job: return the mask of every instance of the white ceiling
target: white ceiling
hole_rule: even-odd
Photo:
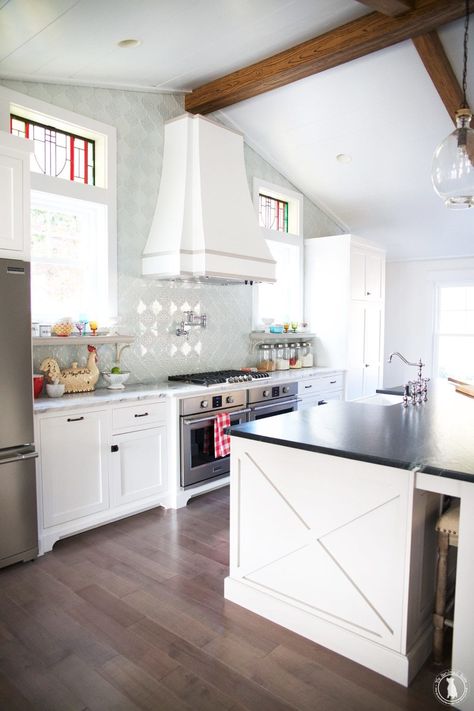
[[[412,44],[407,42],[243,102],[218,113],[219,117],[242,130],[248,142],[315,202],[331,211],[353,232],[386,245],[390,259],[474,255],[474,211],[449,212],[435,195],[429,179],[433,149],[452,129],[451,122]],[[369,10],[354,0],[132,0],[0,0],[0,77],[6,78],[167,91],[184,91],[366,14]],[[462,21],[443,28],[440,35],[459,79],[462,69]],[[474,100],[474,32],[470,32],[470,96]],[[135,49],[118,49],[117,41],[127,38],[139,38],[143,43]],[[350,165],[339,164],[334,157],[342,152],[353,156]]]
[[[0,77],[138,88],[185,91],[219,76],[280,51],[367,13],[368,9],[353,0],[8,0],[0,0]],[[126,38],[139,38],[143,44],[133,49],[120,49],[116,42]]]

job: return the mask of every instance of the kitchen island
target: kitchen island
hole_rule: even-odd
[[[434,526],[438,515],[439,493],[461,498],[461,511],[452,666],[474,682],[472,589],[474,584],[474,437],[474,401],[440,385],[425,404],[417,407],[383,406],[339,402],[231,428],[231,566],[225,586],[225,597],[407,686],[430,652],[432,600],[436,555]],[[472,693],[458,708],[473,709]]]

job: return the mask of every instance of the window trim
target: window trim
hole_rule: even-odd
[[[51,123],[59,130],[78,133],[85,138],[90,138],[96,141],[96,185],[74,182],[37,173],[30,172],[31,189],[106,205],[107,209],[108,299],[109,315],[110,319],[116,318],[118,313],[117,239],[117,129],[112,126],[44,101],[29,96],[0,85],[0,129],[10,135],[10,113],[44,123]]]
[[[459,274],[453,273],[450,275],[446,274],[446,278],[437,279],[433,285],[434,291],[434,301],[433,326],[432,358],[433,368],[433,377],[438,378],[439,366],[439,338],[441,334],[439,329],[440,317],[440,291],[442,288],[474,286],[474,270],[462,270],[462,278],[456,279]],[[466,334],[451,334],[465,336]]]
[[[257,222],[259,218],[259,197],[260,193],[283,201],[288,202],[288,232],[282,232],[266,228],[260,227],[265,240],[272,241],[294,246],[299,248],[299,275],[298,284],[294,286],[298,291],[298,302],[302,321],[304,317],[304,242],[303,219],[303,194],[283,186],[268,182],[257,177],[253,177],[253,201]],[[253,289],[252,304],[252,328],[254,329],[258,322],[258,287]]]

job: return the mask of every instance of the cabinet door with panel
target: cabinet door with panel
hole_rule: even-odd
[[[167,485],[166,468],[166,427],[162,425],[148,429],[119,434],[112,437],[112,484],[111,488],[112,506],[116,506],[158,495],[166,490]]]
[[[110,451],[110,440],[108,434],[109,419],[106,412],[80,412],[73,414],[40,419],[40,445],[43,518],[44,528],[70,521],[108,509],[109,502],[108,481],[108,470]]]
[[[29,184],[29,158],[31,147],[28,141],[0,132],[0,257],[22,259],[28,259],[29,251],[30,226],[29,215],[30,207]]]
[[[376,251],[363,251],[356,248],[351,249],[351,298],[359,300],[370,301],[381,300],[383,297],[383,283],[384,257]]]
[[[382,310],[378,304],[370,304],[355,300],[351,302],[350,315],[350,326],[348,342],[348,369],[346,377],[346,397],[350,400],[375,393],[376,388],[380,386],[382,347],[381,341],[382,335]]]

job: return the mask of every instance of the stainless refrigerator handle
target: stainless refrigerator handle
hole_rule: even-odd
[[[0,458],[0,465],[12,463],[30,459],[38,458],[38,452],[32,452],[25,454],[20,454],[10,457],[3,459]]]
[[[275,407],[280,406],[286,407],[287,405],[291,405],[303,401],[299,398],[290,400],[271,402],[265,405],[259,406],[252,406],[251,411],[258,411],[268,409],[271,407]],[[279,413],[274,413],[277,414]]]
[[[214,420],[217,418],[217,415],[211,416],[199,419],[192,420],[186,419],[183,421],[185,425],[189,425],[193,424],[200,423],[207,421]],[[245,409],[234,412],[234,411],[227,412],[231,417],[247,413],[251,411],[250,407]]]

